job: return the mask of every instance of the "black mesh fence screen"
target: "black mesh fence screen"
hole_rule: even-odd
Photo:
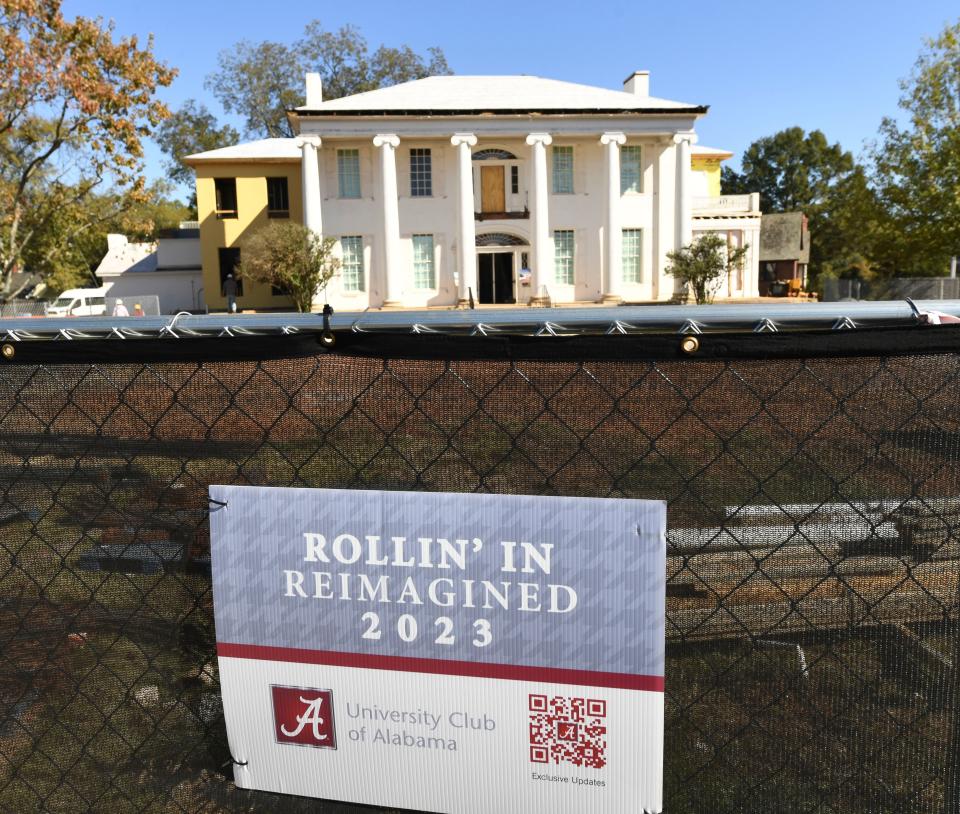
[[[850,358],[698,359],[567,359],[392,358],[388,337],[380,355],[317,352],[292,358],[213,362],[136,360],[136,342],[122,343],[127,357],[97,362],[104,343],[91,342],[89,362],[8,363],[0,376],[0,811],[137,812],[355,811],[352,806],[240,791],[233,787],[218,687],[210,584],[206,489],[210,483],[662,498],[668,501],[665,811],[670,812],[930,812],[958,810],[956,660],[960,506],[960,357],[949,352],[866,355]],[[219,355],[252,340],[222,339]]]

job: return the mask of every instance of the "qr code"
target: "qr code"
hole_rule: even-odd
[[[530,694],[529,702],[530,761],[537,763],[564,763],[600,769],[606,765],[606,701],[593,699]]]

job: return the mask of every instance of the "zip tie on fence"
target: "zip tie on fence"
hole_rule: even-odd
[[[417,323],[414,323],[411,328],[411,333],[416,334],[432,333],[434,334],[439,332],[432,328],[428,326]]]
[[[228,501],[221,501],[208,497],[208,503],[213,504],[216,508],[208,508],[206,513],[211,514],[221,510],[228,506]]]
[[[334,310],[329,303],[325,303],[322,310],[323,326],[323,330],[320,341],[321,345],[327,348],[332,348],[336,342],[336,338],[332,331],[330,321],[333,314]]]
[[[486,336],[490,333],[499,332],[500,329],[488,324],[480,322],[476,324],[472,330],[470,335],[473,336],[479,335]]]
[[[299,329],[297,327],[289,325],[281,326],[281,333],[284,335],[289,335],[299,333]]]
[[[243,766],[247,766],[249,762],[247,761],[237,761],[231,754],[228,760],[222,764],[221,768],[224,768],[229,765]]]
[[[754,328],[754,333],[771,332],[778,332],[778,328],[774,322],[768,318],[763,318]]]
[[[696,321],[687,319],[677,332],[681,334],[703,334],[702,325]]]

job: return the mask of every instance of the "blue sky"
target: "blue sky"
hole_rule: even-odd
[[[154,35],[157,55],[181,73],[161,97],[172,107],[193,96],[223,114],[203,85],[205,76],[216,68],[217,53],[243,39],[291,41],[299,37],[307,21],[316,18],[329,30],[349,22],[360,28],[372,46],[408,44],[419,52],[434,44],[442,48],[456,74],[530,74],[615,88],[635,69],[650,69],[653,95],[712,106],[709,114],[697,124],[701,144],[730,149],[738,157],[754,139],[793,125],[820,130],[856,154],[874,137],[882,116],[897,114],[898,80],[908,75],[925,39],[960,17],[956,0],[918,0],[908,3],[885,0],[810,0],[803,2],[728,0],[709,3],[605,0],[601,2],[478,2],[370,0],[348,3],[324,3],[202,0],[136,4],[130,0],[64,0],[64,13],[114,19],[119,34]],[[153,145],[148,150],[148,175],[162,176],[162,156]]]

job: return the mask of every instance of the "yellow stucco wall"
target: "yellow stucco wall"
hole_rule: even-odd
[[[705,172],[707,181],[707,195],[712,196],[721,196],[721,159],[717,158],[693,155],[691,158],[691,170],[695,172]]]
[[[244,239],[270,222],[267,212],[267,177],[287,177],[290,219],[302,223],[302,201],[299,163],[261,162],[220,162],[195,166],[198,216],[200,223],[200,237],[205,301],[210,311],[226,309],[226,298],[221,295],[218,249],[222,247],[239,247],[242,255]],[[243,284],[243,295],[238,298],[238,309],[292,309],[292,302],[287,296],[274,296],[270,286],[245,280]],[[237,218],[219,219],[216,214],[215,178],[235,178],[237,193]]]

